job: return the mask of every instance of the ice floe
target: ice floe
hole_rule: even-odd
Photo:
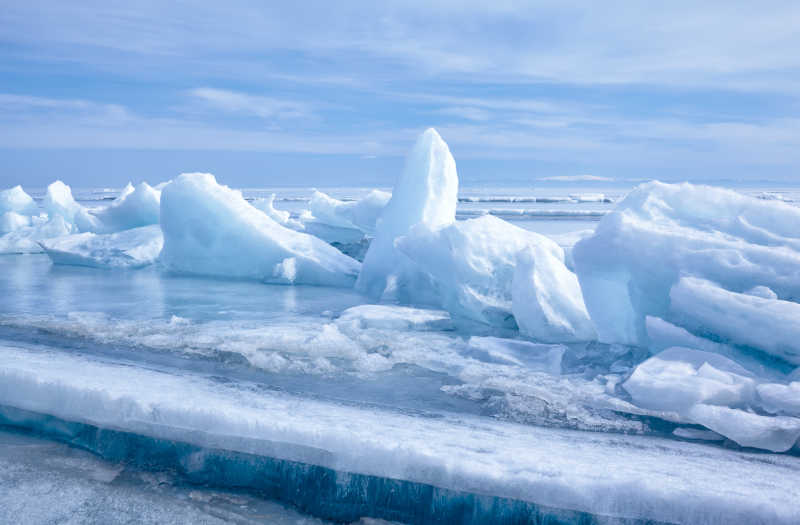
[[[160,214],[164,243],[161,260],[169,270],[202,275],[256,279],[274,283],[352,286],[360,268],[359,263],[318,238],[284,227],[248,203],[239,192],[217,183],[213,175],[196,173],[181,175],[162,189]]]

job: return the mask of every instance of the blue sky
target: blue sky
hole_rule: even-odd
[[[589,175],[619,179],[798,181],[800,171],[800,2],[591,2],[582,7],[565,7],[563,2],[390,2],[154,2],[0,0],[0,183],[40,186],[58,177],[75,186],[118,185],[130,179],[158,182],[184,171],[212,171],[229,184],[241,186],[391,184],[401,168],[404,154],[422,128],[435,126],[450,145],[464,183],[534,183],[541,178]]]

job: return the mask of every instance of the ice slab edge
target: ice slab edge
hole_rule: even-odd
[[[474,524],[486,523],[541,524],[563,524],[654,525],[666,522],[599,516],[584,512],[554,508],[523,501],[450,490],[423,483],[338,471],[321,466],[217,448],[206,448],[175,440],[162,439],[65,420],[48,415],[0,405],[0,426],[19,428],[85,449],[109,461],[129,463],[141,468],[175,471],[190,483],[222,488],[233,488],[251,490],[264,497],[290,503],[302,511],[320,518],[348,522],[367,517],[410,523],[451,523]]]

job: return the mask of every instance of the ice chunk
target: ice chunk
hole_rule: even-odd
[[[433,230],[452,224],[455,220],[458,188],[458,179],[455,162],[447,145],[434,129],[430,128],[420,136],[408,157],[402,174],[395,185],[391,198],[382,211],[375,230],[375,236],[366,255],[361,273],[358,278],[357,289],[375,298],[379,298],[393,282],[406,280],[404,274],[414,273],[413,269],[408,269],[404,256],[395,249],[395,239],[408,233],[415,225],[422,225]]]
[[[577,277],[567,269],[562,261],[540,243],[519,251],[516,260],[516,266],[512,283],[512,310],[521,334],[546,342],[585,341],[595,339],[596,333],[586,310]]]
[[[704,403],[729,406],[748,404],[753,400],[755,383],[749,372],[734,362],[720,355],[686,348],[675,347],[663,351],[638,365],[629,378],[623,383],[623,387],[631,396],[636,405],[647,409],[674,412],[686,416],[691,408],[698,403]]]
[[[346,202],[335,199],[320,191],[314,191],[310,203],[310,211],[315,220],[336,227],[357,229],[368,234],[374,234],[378,219],[391,197],[390,193],[378,190],[374,190],[359,200]]]
[[[23,253],[41,253],[42,249],[38,242],[42,240],[67,235],[74,232],[75,228],[74,225],[67,223],[62,216],[57,215],[48,220],[35,217],[32,220],[32,225],[15,230],[0,237],[0,254]]]
[[[272,219],[246,202],[239,192],[217,183],[213,175],[196,173],[182,175],[163,188],[161,203],[161,225],[164,235],[164,246],[160,259],[171,270],[196,274],[257,279],[269,282],[345,286],[352,286],[360,267],[359,263],[318,238],[283,227]]]
[[[784,452],[792,448],[797,442],[800,437],[800,418],[777,416],[768,417],[738,409],[704,404],[697,404],[690,409],[689,415],[695,422],[731,439],[741,446],[753,447],[778,452]]]
[[[717,433],[712,431],[693,428],[680,427],[673,430],[673,435],[686,439],[694,440],[715,441],[721,441],[725,439],[725,437]]]
[[[74,224],[80,232],[97,231],[101,229],[101,225],[97,218],[92,215],[84,208],[74,200],[70,187],[59,180],[49,185],[45,196],[43,200],[43,207],[51,219],[56,216],[62,217],[67,224]]]
[[[345,310],[337,320],[337,324],[347,323],[359,328],[375,328],[401,330],[452,330],[454,326],[448,313],[440,310],[430,310],[391,305],[359,305]]]
[[[563,266],[563,250],[547,237],[518,227],[493,216],[485,216],[458,222],[435,230],[419,224],[408,234],[397,239],[394,244],[399,252],[415,263],[417,269],[432,277],[435,287],[434,293],[443,307],[452,313],[494,325],[514,327],[512,308],[512,285],[517,254],[523,249],[537,245]],[[431,290],[407,286],[402,292],[412,301],[421,302]]]
[[[97,211],[95,215],[101,222],[100,230],[107,233],[115,232],[159,223],[160,191],[149,186],[145,181],[134,187],[129,183],[118,198],[108,206]]]
[[[291,212],[284,210],[279,210],[274,207],[274,201],[276,196],[273,192],[269,197],[253,200],[252,205],[266,214],[276,222],[291,229],[300,230],[304,229],[303,224],[299,221],[291,219]]]
[[[15,231],[31,225],[31,219],[29,216],[23,215],[13,211],[7,211],[7,212],[0,214],[0,234],[3,234]]]
[[[761,401],[761,406],[771,413],[800,416],[800,382],[793,380],[790,384],[770,383],[765,383],[757,386],[757,392]]]
[[[647,314],[668,319],[669,291],[683,274],[711,280],[732,291],[742,292],[756,286],[768,286],[783,300],[800,300],[800,210],[782,202],[766,202],[728,190],[688,184],[673,185],[651,182],[636,188],[609,214],[600,221],[594,235],[577,243],[573,250],[576,272],[580,280],[587,308],[595,324],[601,341],[640,344],[645,341],[644,321]]]
[[[159,225],[152,225],[110,234],[96,234],[88,232],[40,241],[41,246],[55,264],[73,265],[106,268],[137,268],[151,264],[156,261],[163,246],[163,237]]]
[[[484,337],[472,336],[467,343],[473,354],[477,350],[485,353],[484,361],[524,366],[531,370],[541,371],[553,375],[561,374],[562,360],[566,348],[562,345],[538,344],[525,341],[494,337]]]
[[[21,186],[18,185],[12,188],[0,191],[0,215],[9,212],[13,212],[25,216],[39,215],[39,209],[34,200],[23,190]]]
[[[767,299],[752,295],[730,292],[708,281],[684,276],[670,291],[670,315],[677,323],[703,335],[713,335],[735,344],[750,346],[781,358],[793,364],[800,364],[800,304],[776,299]]]

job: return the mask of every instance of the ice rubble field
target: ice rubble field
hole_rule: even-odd
[[[322,518],[351,519],[367,516],[407,521],[552,519],[556,522],[793,523],[800,521],[800,444],[800,208],[773,193],[750,196],[722,188],[653,182],[640,185],[618,200],[594,192],[544,198],[480,193],[459,197],[457,167],[448,147],[433,129],[420,135],[392,192],[374,190],[348,201],[314,190],[284,209],[272,194],[249,200],[207,174],[183,174],[164,184],[128,186],[107,205],[84,207],[63,182],[55,182],[36,200],[19,187],[0,192],[0,252],[16,255],[0,258],[0,348],[0,410],[4,423],[33,429],[103,454],[109,447],[62,429],[73,425],[185,444],[198,450],[222,450],[284,461],[283,472],[313,464],[331,475],[378,487],[350,507],[315,506],[285,494],[279,496]],[[446,492],[387,505],[387,484],[387,480]],[[581,216],[579,227],[547,235],[532,231],[526,219]],[[179,463],[187,476],[205,469],[186,457]]]

